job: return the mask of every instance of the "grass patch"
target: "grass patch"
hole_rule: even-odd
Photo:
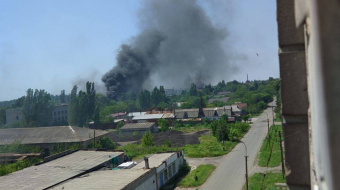
[[[264,167],[275,167],[280,165],[281,163],[281,156],[279,140],[279,132],[280,130],[282,135],[282,127],[281,125],[277,125],[275,126],[270,128],[270,142],[269,144],[267,139],[264,139],[264,140],[259,153],[258,156],[259,162],[258,160],[258,165]],[[269,156],[270,158],[269,164],[268,162]],[[270,156],[270,154],[272,148],[272,152]],[[270,143],[270,147],[269,145]]]
[[[143,157],[144,155],[158,153],[163,152],[176,151],[181,150],[184,148],[173,147],[169,147],[164,145],[160,146],[143,146],[136,144],[129,144],[127,145],[118,147],[116,150],[124,151],[127,156],[133,159],[138,159]]]
[[[268,173],[264,175],[263,173],[256,173],[250,177],[248,186],[250,190],[279,190],[284,188],[276,187],[275,187],[274,183],[283,183],[287,182],[283,178],[281,173]],[[244,185],[242,190],[246,190],[246,185]]]
[[[0,165],[0,176],[3,176],[16,171],[23,169],[27,167],[29,167],[37,163],[42,161],[42,159],[34,157],[33,158],[29,158],[13,163],[8,164]]]
[[[209,164],[205,165],[200,165],[188,175],[184,178],[178,183],[178,186],[185,187],[196,187],[202,185],[207,179],[214,170],[215,170],[216,166]],[[195,176],[197,176],[197,181],[195,180]]]
[[[200,144],[188,145],[187,144],[184,148],[185,155],[189,157],[201,158],[204,157],[214,157],[223,155],[228,153],[234,148],[237,143],[238,142],[226,141],[225,142],[225,150],[223,150],[223,146],[221,141],[220,143],[216,138],[216,137],[209,135],[204,135],[200,137],[199,136]]]
[[[202,130],[210,130],[209,126],[205,125],[201,125],[202,124],[198,125],[188,125],[181,127],[173,127],[172,130],[175,130],[180,131],[184,133],[196,132]]]

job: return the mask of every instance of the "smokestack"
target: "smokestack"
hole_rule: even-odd
[[[145,165],[145,169],[150,169],[149,166],[149,162],[148,157],[144,156]]]

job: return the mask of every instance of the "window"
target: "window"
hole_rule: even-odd
[[[172,165],[172,168],[173,174],[176,174],[176,166],[175,161]]]
[[[19,118],[20,117],[16,116],[16,120],[19,120]]]
[[[170,166],[168,167],[169,173],[169,178],[172,177],[173,173],[172,171],[172,167]]]

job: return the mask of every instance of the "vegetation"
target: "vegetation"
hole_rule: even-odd
[[[218,141],[216,137],[208,135],[203,135],[198,139],[200,140],[200,144],[186,145],[184,148],[185,155],[189,157],[201,158],[204,157],[214,157],[223,155],[229,153],[234,147],[237,143],[238,142],[226,141],[225,140],[224,147],[224,151],[223,148],[223,143]]]
[[[165,119],[158,119],[157,123],[158,123],[159,126],[161,126],[160,131],[163,132],[168,131],[170,129],[170,125],[168,121]]]
[[[0,176],[3,176],[8,174],[31,166],[42,161],[42,159],[35,157],[31,158],[28,158],[23,160],[17,161],[18,162],[8,164],[0,165]]]
[[[268,174],[260,173],[256,173],[249,178],[249,183],[248,185],[249,189],[254,190],[278,190],[283,189],[279,187],[275,187],[274,183],[285,183],[285,178],[284,180],[281,173],[266,173]],[[244,184],[243,189],[244,190],[246,190],[246,186]]]
[[[93,120],[94,116],[95,106],[95,96],[94,83],[87,82],[86,85],[86,92],[80,91],[77,95],[77,88],[79,88],[75,85],[72,90],[71,93],[71,99],[70,103],[68,107],[68,121],[70,125],[77,126],[81,127],[86,126],[89,121]]]
[[[190,172],[191,168],[187,163],[185,163],[181,165],[177,174],[166,183],[168,184],[166,184],[159,189],[164,190],[170,190],[170,189],[172,190],[176,188],[178,183],[179,183],[182,178],[184,177]]]
[[[264,139],[264,140],[259,153],[258,156],[259,162],[258,160],[258,165],[264,167],[275,167],[280,165],[281,163],[281,154],[279,140],[279,132],[280,130],[282,135],[282,129],[281,125],[277,125],[270,128],[270,142],[269,144],[268,139]]]
[[[27,127],[35,127],[48,126],[51,122],[52,118],[53,104],[52,105],[50,94],[47,93],[43,90],[38,90],[36,89],[33,93],[33,89],[28,89],[27,92],[24,102],[22,111],[23,111],[25,123]]]
[[[103,148],[109,150],[113,150],[117,147],[115,143],[110,139],[107,137],[101,137],[97,142],[95,146],[94,145],[92,140],[88,146],[88,148]]]
[[[31,145],[24,145],[19,142],[15,142],[13,143],[8,145],[4,145],[0,146],[0,153],[41,153],[42,151],[42,149],[40,147]]]
[[[197,187],[203,184],[215,169],[216,167],[216,166],[209,164],[205,165],[200,165],[188,175],[179,182],[178,185],[182,187]]]
[[[183,148],[174,147],[170,147],[165,145],[159,146],[143,146],[136,144],[130,144],[122,146],[121,146],[115,149],[117,150],[124,151],[127,156],[134,159],[138,159],[148,154],[153,154],[162,152],[177,151],[182,149]]]
[[[154,146],[152,145],[154,145],[153,141],[153,137],[151,133],[152,132],[146,132],[143,136],[141,141],[141,145],[144,147]]]
[[[59,143],[55,146],[54,146],[50,153],[50,155],[57,154],[63,152],[67,150],[72,150],[72,151],[74,150],[83,149],[84,147],[82,143]]]

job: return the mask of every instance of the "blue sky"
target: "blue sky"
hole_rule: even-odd
[[[23,96],[28,88],[43,89],[53,94],[59,94],[62,89],[69,93],[73,85],[83,84],[88,80],[96,82],[99,92],[103,86],[100,82],[101,76],[115,65],[115,56],[121,44],[126,43],[139,32],[138,25],[138,11],[144,1],[138,0],[102,0],[98,1],[80,0],[32,0],[28,1],[16,0],[0,0],[0,101],[13,99]],[[240,57],[239,66],[239,71],[229,78],[244,81],[248,73],[251,80],[266,79],[271,76],[279,77],[276,13],[276,2],[272,0],[198,0],[199,4],[204,8],[215,25],[225,28],[229,33],[226,43],[227,49],[236,57]]]

